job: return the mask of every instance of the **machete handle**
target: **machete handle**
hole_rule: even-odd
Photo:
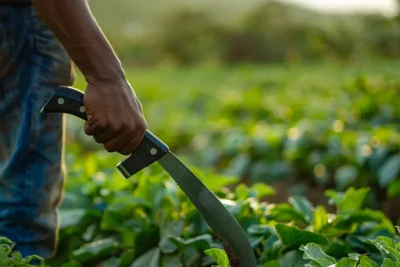
[[[166,154],[169,150],[168,146],[153,134],[147,130],[141,142],[135,151],[131,155],[130,157],[121,162],[117,166],[118,170],[122,173],[125,178],[129,178],[136,173],[154,163]],[[55,93],[46,103],[41,110],[41,114],[50,113],[65,113],[73,115],[87,121],[87,116],[83,100],[85,96],[83,92],[74,88],[65,86],[60,86]]]

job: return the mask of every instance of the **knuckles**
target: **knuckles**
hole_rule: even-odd
[[[125,156],[126,156],[130,155],[133,151],[132,149],[132,152],[131,150],[127,151],[129,150],[125,150],[123,151],[119,151],[119,153]],[[131,151],[130,153],[129,151],[130,151]]]
[[[116,150],[116,149],[115,145],[109,144],[105,144],[103,145],[106,150],[106,151],[112,153],[110,152],[115,152]]]
[[[115,136],[118,140],[114,140],[110,142],[94,137],[95,141],[100,144],[102,143],[104,148],[107,152],[117,152],[121,154],[126,156],[131,154],[139,144],[138,144],[143,137],[147,128],[147,124],[144,118],[140,116],[135,117],[138,119],[132,121],[132,119],[126,120],[119,118],[117,120],[113,120],[107,116],[108,118],[101,119],[97,120],[84,130],[89,135],[104,133],[106,132],[110,134]],[[120,144],[126,144],[126,147],[121,147]],[[138,141],[131,140],[133,139]]]

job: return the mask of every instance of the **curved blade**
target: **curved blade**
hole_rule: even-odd
[[[245,233],[240,225],[233,216],[210,190],[170,151],[157,161],[171,176],[177,183],[189,198],[193,204],[199,211],[205,220],[214,231],[222,243],[231,260],[231,266],[241,266],[245,267],[256,266],[256,262],[254,253],[249,241]]]
[[[130,157],[117,165],[120,172],[127,178],[133,175],[142,169],[157,161],[172,177],[191,201],[218,237],[230,258],[232,267],[256,267],[256,261],[254,253],[250,243],[244,231],[234,217],[208,188],[169,150],[168,146],[147,130],[145,135],[139,146]],[[42,108],[41,113],[67,113],[86,120],[86,114],[83,103],[84,93],[74,88],[61,86]]]

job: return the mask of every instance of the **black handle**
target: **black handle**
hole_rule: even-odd
[[[126,179],[130,177],[141,170],[152,164],[164,156],[169,150],[168,146],[153,134],[149,131],[146,131],[143,139],[138,147],[131,156],[117,165],[117,167]],[[42,114],[49,113],[65,113],[74,115],[84,120],[87,120],[86,110],[83,103],[84,93],[81,91],[71,87],[64,86],[60,86],[52,97],[47,102],[43,107],[41,111]]]

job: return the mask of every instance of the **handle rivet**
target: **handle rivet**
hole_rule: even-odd
[[[58,98],[58,101],[57,101],[59,105],[63,105],[65,101],[64,100],[63,98]]]
[[[83,113],[86,111],[85,107],[83,106],[82,105],[79,109],[80,112]]]
[[[152,155],[156,155],[158,151],[157,150],[156,148],[151,148],[150,151],[151,156]]]

